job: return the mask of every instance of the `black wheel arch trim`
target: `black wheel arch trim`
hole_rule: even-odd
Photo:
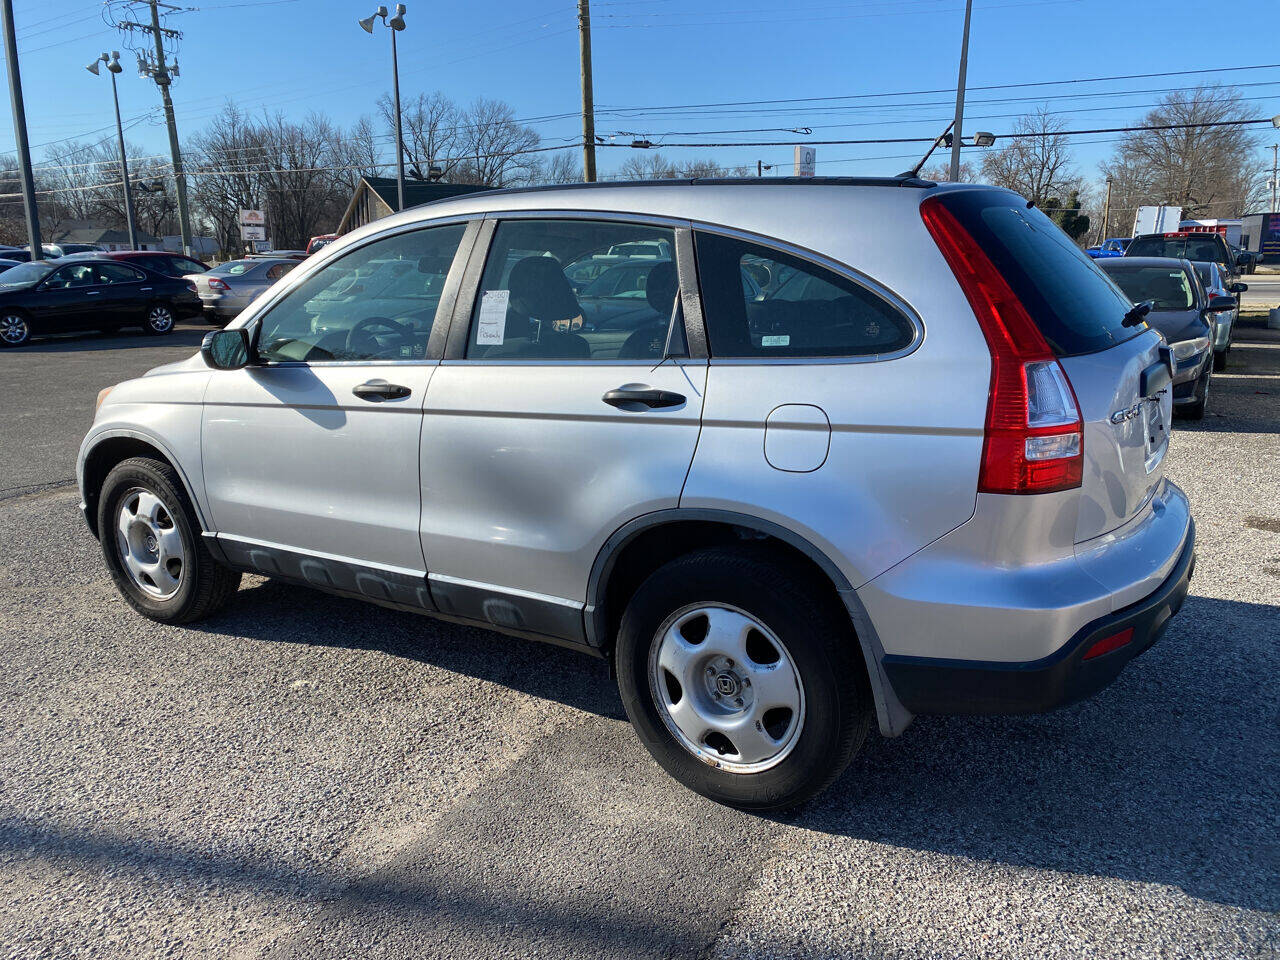
[[[170,447],[154,435],[134,429],[124,428],[111,428],[93,436],[92,443],[82,449],[77,461],[77,482],[81,496],[80,508],[92,534],[97,538],[95,507],[100,490],[89,491],[86,486],[86,469],[95,452],[104,442],[114,439],[131,439],[152,447],[173,467],[183,485],[184,490],[194,510],[202,531],[212,530],[200,498],[196,496],[195,488],[181,462],[174,454]]]
[[[638,535],[659,526],[691,521],[716,523],[749,529],[775,538],[796,549],[817,565],[828,578],[848,612],[863,655],[875,702],[878,724],[882,734],[889,737],[900,735],[913,720],[913,714],[901,704],[883,671],[884,648],[867,612],[851,583],[829,556],[802,535],[778,523],[749,514],[714,508],[676,508],[646,513],[619,527],[602,545],[593,564],[587,587],[587,601],[583,609],[585,640],[592,647],[603,651],[609,644],[605,596],[610,576],[623,549]]]

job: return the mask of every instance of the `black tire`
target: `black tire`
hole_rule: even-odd
[[[1222,350],[1215,352],[1213,362],[1213,372],[1224,372],[1227,366],[1227,360],[1231,346],[1228,346]]]
[[[872,699],[858,642],[846,613],[835,598],[818,589],[810,577],[763,550],[716,548],[697,551],[664,565],[640,586],[624,611],[616,647],[618,683],[626,712],[646,748],[671,776],[694,791],[723,804],[747,810],[764,811],[794,807],[824,790],[841,774],[866,738],[872,714]],[[795,666],[804,690],[804,715],[793,746],[776,765],[756,772],[730,772],[694,755],[672,732],[659,712],[650,683],[650,653],[665,622],[679,610],[700,604],[727,605],[764,624],[781,641]]]
[[[164,462],[139,456],[123,461],[109,472],[100,491],[97,516],[99,537],[106,565],[119,592],[136,611],[153,620],[169,624],[189,623],[206,617],[223,605],[238,588],[242,575],[219,564],[207,549],[191,503],[175,470]],[[158,598],[145,591],[127,570],[121,554],[121,537],[116,530],[122,502],[140,490],[150,492],[161,501],[172,524],[180,537],[184,553],[178,587],[170,597]]]
[[[14,309],[0,312],[0,347],[18,347],[26,345],[31,339],[31,330],[30,317],[23,311]]]
[[[154,302],[148,306],[143,321],[143,329],[145,333],[156,336],[166,335],[172,332],[177,322],[177,317],[172,305],[164,302]]]

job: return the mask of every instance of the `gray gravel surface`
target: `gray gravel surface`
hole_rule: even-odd
[[[1216,378],[1208,418],[1177,429],[1168,470],[1193,498],[1201,546],[1192,595],[1164,639],[1093,700],[1041,717],[920,719],[901,739],[873,741],[828,794],[786,818],[749,817],[707,802],[670,782],[633,738],[604,664],[570,653],[250,578],[228,611],[194,629],[165,628],[140,618],[116,597],[68,488],[14,491],[11,419],[1,429],[0,568],[0,957],[714,957],[718,960],[795,957],[1274,957],[1280,954],[1280,697],[1280,335],[1245,329],[1227,374]],[[83,428],[79,421],[48,449],[65,474]],[[73,408],[32,414],[31,436],[51,433]],[[1,353],[0,383],[22,385]],[[23,478],[59,479],[39,465]],[[97,382],[75,385],[91,401]]]

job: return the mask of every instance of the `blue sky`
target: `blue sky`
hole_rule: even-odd
[[[653,140],[715,142],[932,136],[947,124],[955,83],[964,0],[624,0],[598,0],[592,5],[597,132],[628,144],[634,131]],[[1008,131],[1017,115],[1045,102],[1075,129],[1121,126],[1138,121],[1164,90],[1217,80],[1241,84],[1258,117],[1280,113],[1280,67],[1224,73],[988,90],[976,87],[1279,63],[1280,6],[1273,0],[1236,0],[1211,26],[1202,0],[976,0],[973,18],[966,130]],[[368,36],[355,23],[378,4],[359,0],[193,0],[166,22],[185,31],[178,53],[182,74],[172,87],[181,135],[194,133],[231,98],[249,111],[280,110],[299,117],[317,110],[348,126],[391,87],[387,30]],[[485,95],[509,101],[520,119],[572,114],[580,107],[575,0],[472,0],[456,3],[410,1],[399,48],[403,95],[439,89],[460,102]],[[14,0],[33,158],[38,165],[48,140],[98,140],[113,133],[109,83],[83,69],[100,50],[125,46],[103,21],[97,0]],[[902,144],[819,146],[819,174],[893,174],[910,164],[919,147]],[[127,137],[159,155],[168,149],[155,84],[137,78],[131,57],[119,79],[122,113],[137,120]],[[662,150],[672,160],[712,156],[724,163],[792,163],[788,146]],[[1081,172],[1092,177],[1115,136],[1078,137],[1076,156]],[[570,116],[534,122],[545,143],[572,142],[579,134],[579,119]],[[859,99],[689,109],[687,105],[818,97]],[[600,172],[615,171],[635,150],[601,149]],[[0,151],[13,148],[12,128],[0,120]],[[787,131],[811,126],[809,138]],[[1279,132],[1264,128],[1267,146]]]

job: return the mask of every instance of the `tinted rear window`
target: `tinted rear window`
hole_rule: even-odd
[[[1194,237],[1188,238],[1170,237],[1144,237],[1133,240],[1126,252],[1126,256],[1161,257],[1227,263],[1225,243],[1216,237]]]
[[[1191,279],[1179,265],[1167,267],[1127,264],[1120,262],[1107,265],[1104,269],[1134,303],[1152,300],[1156,310],[1190,310],[1194,305],[1195,297]]]
[[[968,191],[940,194],[941,202],[956,216],[1005,278],[1056,355],[1067,356],[1101,351],[1136,335],[1142,327],[1125,328],[1121,321],[1132,305],[1091,259],[1045,215],[1012,194],[985,191]]]

